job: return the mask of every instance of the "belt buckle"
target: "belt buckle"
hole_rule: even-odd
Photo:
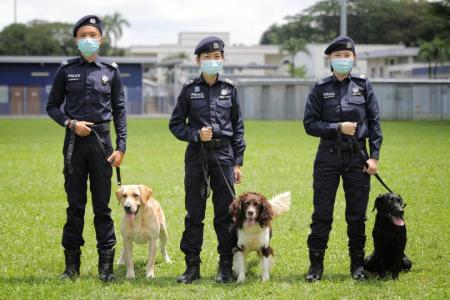
[[[211,146],[214,148],[219,146],[220,144],[220,139],[213,139],[209,142],[211,142]]]

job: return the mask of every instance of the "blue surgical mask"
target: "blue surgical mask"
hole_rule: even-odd
[[[350,72],[353,66],[353,62],[354,62],[353,58],[347,59],[342,59],[336,58],[331,60],[331,65],[333,69],[336,73],[342,74],[346,74]]]
[[[86,56],[90,56],[96,53],[97,53],[98,50],[100,45],[99,41],[97,39],[89,38],[84,38],[79,40],[78,39],[77,45],[82,54]]]
[[[201,60],[201,71],[209,75],[213,75],[216,74],[223,69],[223,60]]]

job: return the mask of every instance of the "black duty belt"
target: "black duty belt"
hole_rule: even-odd
[[[212,139],[211,141],[204,143],[207,147],[208,148],[218,148],[229,145],[231,143],[231,139],[227,138],[221,138],[219,139]]]
[[[73,174],[73,166],[71,161],[72,159],[75,144],[77,137],[76,139],[76,134],[71,129],[67,129],[69,132],[69,139],[67,151],[65,159],[65,162],[68,169],[69,174]],[[88,126],[93,130],[90,132],[94,133],[97,138],[98,143],[101,150],[105,157],[106,157],[106,152],[103,145],[101,140],[98,134],[100,132],[106,132],[110,130],[110,127],[109,122],[105,122],[101,123]]]

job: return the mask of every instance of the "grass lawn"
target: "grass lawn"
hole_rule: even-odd
[[[125,280],[125,267],[115,268],[117,279],[114,284],[104,284],[97,279],[97,258],[91,200],[86,211],[84,236],[86,243],[82,250],[81,277],[75,281],[61,282],[58,278],[64,267],[61,237],[66,205],[62,171],[63,164],[62,147],[64,130],[49,119],[16,120],[0,119],[0,299],[61,299],[91,298],[96,299],[261,299],[449,299],[450,247],[450,122],[383,122],[385,137],[381,153],[380,173],[387,184],[407,201],[405,221],[408,229],[407,253],[414,262],[412,272],[400,274],[399,281],[372,279],[362,284],[350,279],[343,192],[340,186],[335,206],[334,222],[326,255],[324,281],[309,285],[303,279],[309,265],[306,244],[312,209],[312,166],[318,140],[306,135],[300,122],[246,121],[246,148],[243,183],[236,187],[238,193],[250,190],[261,192],[269,197],[277,193],[290,190],[293,196],[292,210],[274,222],[272,245],[275,249],[276,261],[270,282],[260,283],[256,257],[251,257],[251,266],[247,282],[243,284],[220,285],[213,282],[218,259],[211,201],[208,201],[202,257],[202,280],[192,285],[179,285],[174,280],[184,269],[184,258],[178,246],[183,229],[184,215],[183,159],[186,144],[177,140],[168,132],[168,120],[129,119],[128,149],[122,169],[123,183],[142,183],[151,186],[165,211],[169,230],[168,252],[174,262],[170,264],[161,263],[161,257],[158,252],[155,280],[145,280],[146,245],[135,246],[136,280]],[[373,177],[366,233],[368,237],[366,252],[373,251],[371,232],[375,216],[370,210],[377,195],[386,191]],[[114,197],[111,203],[118,241],[117,250],[122,251],[122,241],[119,231],[121,211]],[[117,188],[113,176],[113,189]]]

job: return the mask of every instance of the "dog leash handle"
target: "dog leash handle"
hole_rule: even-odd
[[[117,184],[120,188],[122,184],[121,178],[120,167],[116,167],[116,170]]]

